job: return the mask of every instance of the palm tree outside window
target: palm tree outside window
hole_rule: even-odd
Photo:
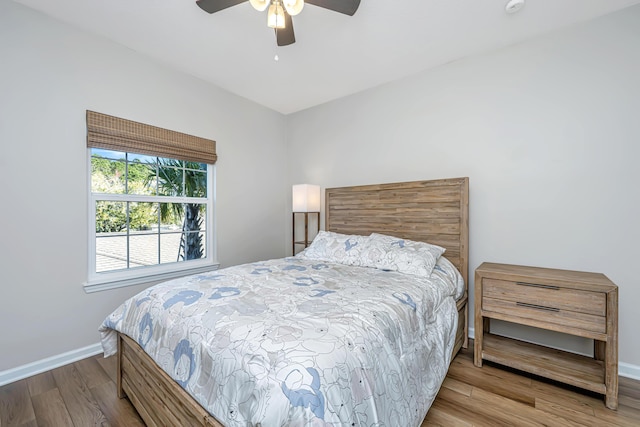
[[[157,165],[150,165],[147,183],[152,182],[157,178],[158,193],[169,196],[181,196],[202,198],[207,196],[206,174],[202,170],[206,170],[206,164],[170,159],[159,159]],[[160,220],[166,221],[172,218],[183,218],[180,246],[177,261],[197,259],[202,258],[204,249],[202,235],[203,216],[205,212],[205,205],[197,203],[166,203],[160,205]]]

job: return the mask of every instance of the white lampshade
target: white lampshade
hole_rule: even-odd
[[[294,16],[300,13],[302,10],[304,6],[304,0],[284,0],[283,2],[285,8],[289,14],[289,15]]]
[[[268,14],[268,27],[281,29],[285,28],[285,21],[284,10],[282,4],[279,0],[275,0],[269,7]]]
[[[320,185],[301,184],[299,185],[293,185],[292,196],[292,208],[293,212],[320,212]]]
[[[249,0],[250,3],[254,8],[255,9],[259,11],[264,11],[269,6],[270,2],[270,0]]]

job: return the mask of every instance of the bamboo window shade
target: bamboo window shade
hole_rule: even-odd
[[[87,147],[142,154],[210,164],[214,164],[217,159],[215,141],[165,129],[129,120],[87,110]]]

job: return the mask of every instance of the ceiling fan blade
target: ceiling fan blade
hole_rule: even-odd
[[[285,11],[284,16],[285,14],[285,28],[281,29],[275,29],[276,37],[278,46],[286,46],[295,43],[295,36],[293,26],[293,22],[291,16]]]
[[[317,6],[351,16],[353,16],[357,10],[360,4],[360,0],[305,0],[305,3],[311,4]]]
[[[199,7],[205,11],[209,13],[214,13],[219,11],[236,5],[244,2],[247,0],[197,0],[196,2]]]

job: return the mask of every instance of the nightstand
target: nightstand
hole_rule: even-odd
[[[605,395],[605,405],[612,410],[618,408],[618,287],[602,274],[491,263],[483,263],[475,271],[475,322],[474,363],[479,367],[486,360]],[[593,358],[500,336],[490,333],[490,318],[578,336],[594,339],[594,354]]]

